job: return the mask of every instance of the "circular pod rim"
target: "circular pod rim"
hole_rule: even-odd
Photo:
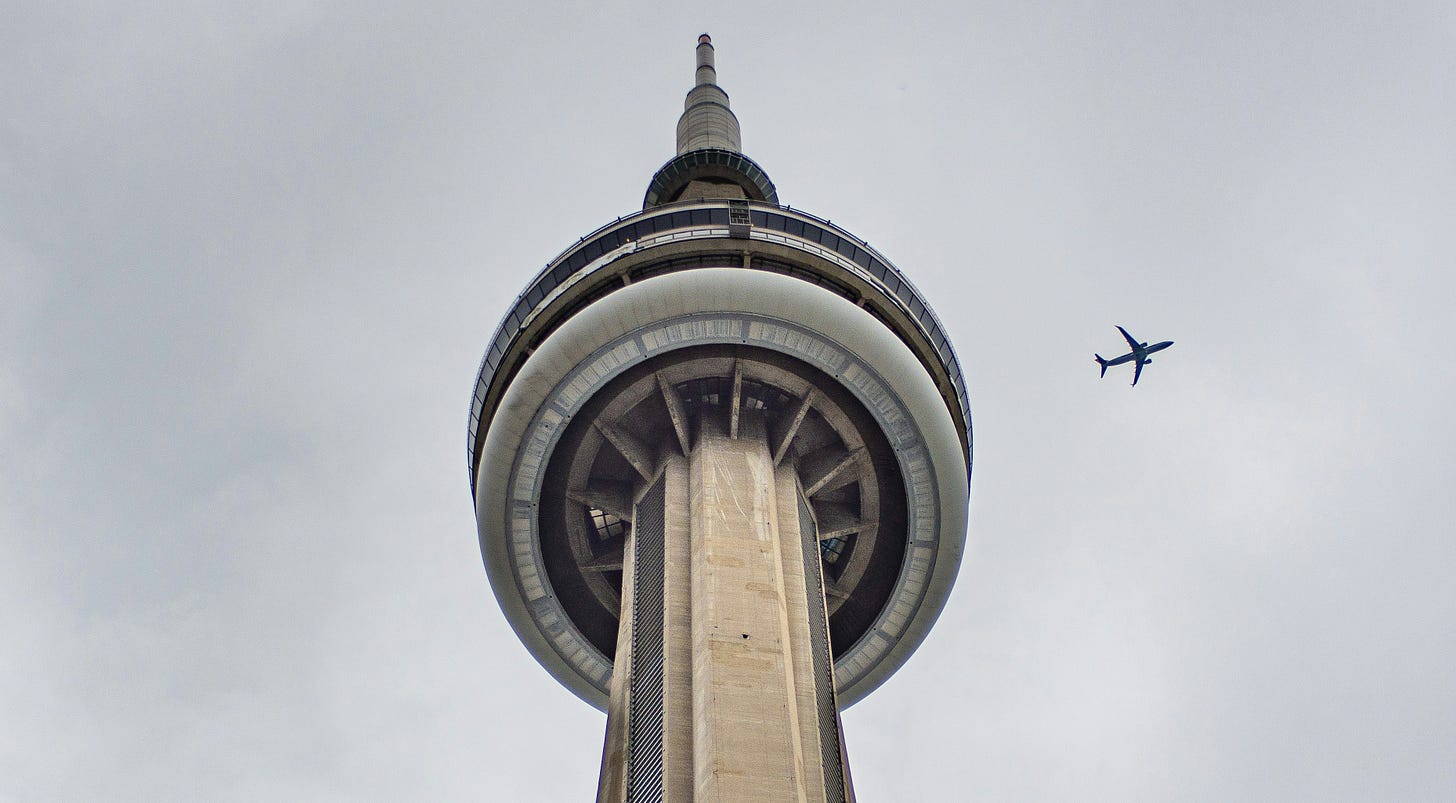
[[[472,411],[470,455],[482,552],[494,591],[509,621],[529,650],[559,681],[592,705],[604,708],[612,670],[611,655],[589,639],[556,594],[542,553],[540,505],[550,459],[570,421],[609,383],[652,360],[684,359],[685,350],[713,348],[782,356],[836,386],[883,432],[904,489],[905,521],[892,587],[871,623],[857,632],[853,644],[835,644],[835,670],[841,705],[853,704],[893,673],[919,645],[942,608],[956,574],[964,544],[971,436],[958,365],[932,314],[906,282],[891,289],[849,257],[780,232],[754,230],[745,238],[703,216],[701,224],[661,230],[655,238],[637,238],[578,265],[542,293],[540,284],[592,240],[644,217],[729,208],[708,203],[685,209],[653,210],[602,229],[547,267],[522,297],[532,307],[524,317],[512,309],[487,355]],[[796,218],[836,232],[826,221],[779,209],[780,220]]]

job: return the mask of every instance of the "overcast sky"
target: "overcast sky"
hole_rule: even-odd
[[[945,614],[906,668],[844,717],[854,781],[862,801],[1442,801],[1456,799],[1456,314],[1456,7],[1449,3],[973,3],[933,13],[905,4],[395,4],[77,4],[7,3],[0,51],[0,801],[588,801],[592,798],[605,718],[561,688],[526,654],[500,614],[480,563],[464,456],[467,406],[481,352],[511,299],[551,257],[600,224],[638,209],[651,173],[671,156],[698,32],[711,31],[748,154],[770,171],[782,198],[862,235],[912,277],[946,322],[967,375],[976,440],[968,552]],[[1175,339],[1133,390],[1125,366],[1099,381],[1091,353],[1122,353],[1117,323],[1144,340]]]

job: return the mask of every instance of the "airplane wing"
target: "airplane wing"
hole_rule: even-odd
[[[1135,351],[1142,345],[1120,325],[1116,327],[1123,336],[1131,348]]]
[[[1135,371],[1134,380],[1131,386],[1135,387],[1139,379],[1142,370],[1147,361],[1145,360],[1137,360],[1135,363]]]

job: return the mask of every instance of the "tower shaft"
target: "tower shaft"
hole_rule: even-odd
[[[838,712],[890,678],[922,642],[944,605],[962,559],[972,445],[965,383],[947,334],[919,291],[868,243],[824,219],[779,204],[777,189],[762,168],[741,152],[740,127],[717,77],[712,39],[699,36],[694,81],[677,126],[677,154],[652,175],[641,210],[584,236],[544,268],[518,296],[486,348],[471,405],[467,452],[483,561],[503,613],[534,657],[571,692],[608,713],[597,801],[852,801]]]
[[[745,415],[738,438],[709,421],[688,455],[671,454],[637,500],[624,569],[623,605],[598,800],[602,803],[644,800],[751,800],[843,801],[850,797],[838,720],[814,514],[792,467],[776,464],[761,421]]]

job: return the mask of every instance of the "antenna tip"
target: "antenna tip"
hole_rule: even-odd
[[[701,34],[698,38],[698,42],[701,46],[701,44],[711,44],[711,38],[709,34],[705,32]]]

